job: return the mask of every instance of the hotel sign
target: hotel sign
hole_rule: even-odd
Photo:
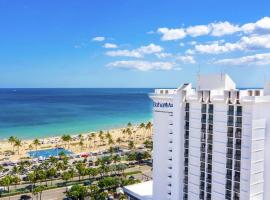
[[[157,102],[153,102],[153,107],[158,108],[169,108],[173,107],[173,104],[171,103],[166,102],[164,103]]]

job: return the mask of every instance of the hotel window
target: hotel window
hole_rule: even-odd
[[[235,163],[234,169],[237,171],[240,171],[241,164],[240,160],[236,160]]]
[[[239,193],[240,191],[240,183],[239,182],[235,182],[234,185],[234,191]]]
[[[242,117],[238,117],[236,118],[236,122],[235,126],[237,127],[241,127],[242,125]]]
[[[232,169],[232,159],[227,159],[226,168],[228,168],[227,173],[227,174],[231,179],[232,173],[231,175],[231,170],[228,169]],[[228,177],[227,176],[227,178],[228,178]]]
[[[227,140],[227,147],[232,148],[233,148],[233,138],[229,137]]]
[[[206,113],[207,105],[206,104],[202,104],[201,113]]]
[[[232,180],[232,170],[230,169],[225,170],[227,171],[226,174],[226,178]]]
[[[208,110],[209,114],[213,114],[213,104],[209,104]]]
[[[202,114],[201,122],[205,124],[206,122],[206,114]]]
[[[227,158],[232,158],[233,156],[233,150],[231,148],[227,148]]]
[[[236,139],[235,148],[237,149],[241,149],[241,139]]]
[[[213,124],[213,115],[211,114],[209,114],[208,121],[209,124]]]
[[[233,105],[229,105],[228,111],[228,115],[234,115],[234,106]]]
[[[232,192],[230,190],[226,190],[225,198],[226,200],[230,200],[231,198]]]
[[[242,116],[242,106],[237,106],[236,113],[237,116]]]
[[[227,132],[227,136],[229,137],[233,137],[233,127],[228,127]]]
[[[238,182],[240,182],[240,172],[236,171],[235,170],[234,180]]]
[[[228,116],[228,126],[229,126],[233,127],[234,125],[234,117],[232,116]]]
[[[236,128],[235,137],[237,138],[241,138],[242,132],[241,128]]]

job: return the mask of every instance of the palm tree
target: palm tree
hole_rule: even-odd
[[[40,185],[40,186],[37,187],[32,191],[33,195],[37,195],[37,198],[39,193],[40,195],[40,200],[42,199],[42,193],[45,188],[45,187]]]
[[[120,148],[122,141],[122,140],[119,136],[116,141],[118,144]]]
[[[71,179],[71,174],[68,172],[63,172],[62,177],[62,178],[65,182],[66,188],[66,192],[67,190],[67,181]]]
[[[18,154],[19,154],[19,150],[22,145],[22,143],[20,139],[16,139],[15,142],[14,146],[18,148],[17,149]]]
[[[146,127],[145,127],[148,133],[150,132],[151,132],[152,124],[150,121],[146,124]],[[149,135],[150,134],[148,134],[148,135]]]
[[[84,144],[82,138],[79,143],[79,144],[81,148],[81,153],[83,150],[83,146]]]
[[[109,137],[108,142],[109,147],[112,147],[115,143],[113,139],[111,137],[110,139]]]
[[[51,180],[51,184],[52,186],[52,181],[55,176],[56,176],[57,171],[53,166],[51,169],[50,167],[48,171],[47,172],[47,177]]]
[[[130,122],[128,122],[127,126],[130,127],[132,126],[132,123]]]
[[[86,172],[85,163],[79,162],[78,162],[75,167],[76,167],[77,170],[79,175],[79,182],[81,180],[81,176],[84,176]]]
[[[37,147],[42,144],[40,143],[39,139],[35,139],[33,142],[34,147],[35,146],[37,152]]]
[[[15,190],[17,186],[21,181],[21,179],[17,176],[13,176],[12,179],[12,183],[15,184]]]
[[[131,140],[131,138],[132,132],[130,128],[127,128],[126,131],[129,137],[129,140]]]
[[[129,141],[128,146],[129,149],[132,150],[133,150],[135,146],[133,141]]]
[[[8,140],[8,141],[12,146],[13,144],[13,152],[14,150],[14,145],[17,138],[13,136],[10,136]]]
[[[33,189],[37,180],[37,177],[35,172],[32,172],[28,174],[27,177],[31,184],[32,189],[30,190],[33,191]]]
[[[5,176],[5,177],[1,179],[1,185],[3,185],[3,186],[8,188],[8,194],[10,191],[10,185],[12,184],[12,180],[13,180],[11,176],[9,175]]]
[[[28,149],[31,151],[33,148],[32,144],[29,144]]]
[[[92,134],[89,134],[87,137],[87,138],[89,142],[89,150],[91,148],[92,144],[93,137]]]
[[[61,138],[64,143],[68,143],[68,149],[70,146],[70,142],[72,138],[71,137],[68,133],[67,135],[64,134]],[[66,147],[66,144],[65,145]]]
[[[139,128],[142,130],[140,131],[144,131],[142,132],[145,133],[145,131],[146,125],[143,123],[142,122],[139,126]],[[143,136],[145,139],[145,135],[144,133]]]
[[[91,133],[91,137],[93,141],[92,145],[93,147],[94,150],[96,147],[96,141],[97,143],[96,138],[97,134],[93,132]]]

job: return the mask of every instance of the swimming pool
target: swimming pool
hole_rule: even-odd
[[[47,158],[53,156],[57,156],[61,153],[63,152],[64,153],[67,155],[73,154],[74,153],[63,148],[51,148],[53,149],[49,149],[33,151],[28,152],[28,155],[32,158]]]

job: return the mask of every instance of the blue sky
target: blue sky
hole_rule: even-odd
[[[263,86],[264,82],[270,80],[270,1],[222,0],[218,1],[210,0],[199,1],[191,0],[172,0],[168,1],[154,0],[69,0],[51,0],[37,1],[17,0],[13,1],[5,0],[0,0],[0,87],[175,87],[184,82],[195,82],[199,69],[201,73],[215,73],[226,72],[235,80],[240,87],[258,87]]]

